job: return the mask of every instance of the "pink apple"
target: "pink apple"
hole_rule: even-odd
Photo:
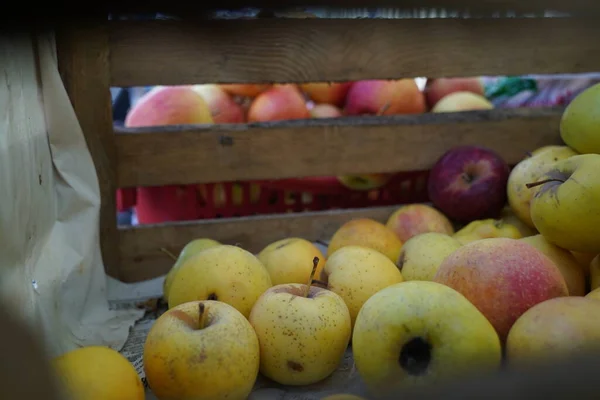
[[[419,89],[414,79],[402,79],[398,80],[368,80],[358,81],[352,84],[347,94],[344,112],[348,115],[381,115],[414,114],[423,113],[426,109],[424,95]]]
[[[467,91],[484,97],[484,87],[481,79],[477,77],[469,77],[467,78],[447,78],[429,79],[424,90],[428,106],[431,108],[435,106],[442,98],[452,93],[462,91]]]
[[[312,107],[309,111],[312,118],[332,118],[339,117],[343,116],[342,112],[340,109],[333,105],[325,103],[321,103],[323,104],[318,104]]]
[[[343,105],[347,93],[352,83],[350,82],[337,83],[319,82],[315,82],[311,83],[301,84],[300,87],[308,96],[311,100],[317,103],[327,103],[338,107]]]
[[[245,113],[243,108],[239,104],[235,102],[231,96],[217,85],[212,84],[194,85],[193,89],[203,97],[209,108],[212,116],[215,123],[241,123],[245,122]]]
[[[430,172],[428,183],[428,193],[431,202],[448,217],[458,222],[466,223],[477,219],[494,218],[499,216],[507,200],[506,188],[510,169],[508,165],[497,153],[490,149],[478,146],[461,146],[452,149],[445,153],[435,164]]]
[[[259,94],[253,101],[248,111],[248,122],[269,121],[276,121],[298,119],[308,119],[310,116],[304,97],[296,85],[277,85]]]

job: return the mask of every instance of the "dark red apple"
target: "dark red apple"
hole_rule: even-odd
[[[460,146],[447,151],[435,164],[430,173],[428,181],[428,194],[431,202],[447,216],[458,222],[467,223],[474,220],[498,217],[507,201],[506,187],[510,170],[509,166],[497,153],[490,149],[478,146]]]

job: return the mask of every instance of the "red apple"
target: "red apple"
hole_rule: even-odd
[[[240,105],[233,100],[231,96],[217,85],[212,84],[194,85],[193,89],[203,97],[209,108],[212,116],[215,123],[241,123],[245,122],[245,113],[241,105]]]
[[[308,96],[313,101],[317,103],[325,103],[337,106],[339,107],[343,105],[347,93],[352,83],[350,82],[337,83],[319,82],[315,82],[313,83],[301,84],[300,87]]]
[[[309,119],[310,115],[303,95],[295,85],[277,85],[258,95],[251,104],[248,113],[248,122],[267,121],[276,121],[296,119]]]
[[[267,84],[223,84],[218,85],[229,94],[234,95],[254,98],[263,92],[269,89],[273,85]]]
[[[322,104],[318,104],[312,107],[309,111],[312,118],[334,118],[343,116],[342,111],[334,105],[324,103]]]
[[[434,107],[442,98],[452,93],[462,91],[466,91],[483,96],[484,94],[484,86],[482,80],[477,77],[470,77],[466,78],[445,78],[431,79],[427,81],[424,91],[426,97],[427,103],[430,108]]]
[[[414,114],[422,113],[426,111],[424,95],[419,89],[414,79],[403,79],[399,80],[368,80],[358,81],[352,84],[347,94],[344,112],[348,115],[381,115]]]
[[[445,153],[435,164],[430,172],[428,183],[428,194],[431,202],[449,218],[459,222],[467,223],[474,220],[499,217],[501,212],[507,201],[506,187],[510,170],[509,166],[497,153],[490,149],[478,146],[461,146],[452,149]]]

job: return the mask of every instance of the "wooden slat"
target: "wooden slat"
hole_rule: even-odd
[[[454,76],[541,74],[591,72],[600,70],[600,54],[597,50],[597,39],[600,35],[600,18],[401,19],[287,19],[271,18],[246,20],[164,21],[115,21],[110,24],[111,68],[111,85],[119,86],[166,85],[229,82],[291,82],[378,79],[425,76],[431,77]]]
[[[558,130],[561,109],[498,109],[491,112],[484,111],[438,114],[431,113],[413,116],[365,117],[295,121],[250,125],[218,125],[182,128],[171,126],[117,130],[118,174],[120,187],[183,184],[226,181],[336,175],[347,173],[391,172],[429,169],[444,152],[453,146],[471,144],[487,146],[497,151],[510,163],[518,162],[526,152],[543,145],[561,143]]]
[[[119,277],[118,232],[116,226],[116,155],[109,87],[108,36],[100,23],[87,26],[75,26],[63,27],[57,34],[57,49],[60,73],[86,139],[87,144],[96,168],[100,187],[101,202],[100,219],[100,232],[102,256],[107,273],[115,278]]]
[[[335,231],[345,222],[353,218],[364,217],[371,218],[384,222],[397,207],[379,207],[351,210],[340,210],[321,212],[309,212],[294,214],[273,215],[199,221],[158,225],[148,225],[120,228],[120,246],[122,262],[121,279],[127,282],[149,279],[165,274],[174,263],[160,248],[165,248],[176,255],[192,238],[209,237],[227,244],[238,244],[249,251],[256,253],[271,242],[291,236],[302,237],[309,240],[328,240]]]

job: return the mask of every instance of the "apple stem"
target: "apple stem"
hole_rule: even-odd
[[[199,311],[198,328],[199,330],[204,329],[206,322],[207,311],[207,307],[204,303],[200,302],[199,305]]]
[[[177,257],[175,255],[165,248],[160,248],[161,251],[171,258],[172,258],[173,261],[177,261]]]
[[[389,101],[388,103],[384,104],[379,110],[376,115],[377,116],[381,116],[389,109],[391,105]]]
[[[529,189],[542,185],[546,183],[553,182],[559,182],[563,183],[565,182],[564,180],[556,179],[546,179],[544,180],[532,183],[527,183],[526,186]]]
[[[313,267],[308,281],[306,285],[303,297],[308,297],[313,280],[319,261],[319,257],[314,257],[313,260]]]

